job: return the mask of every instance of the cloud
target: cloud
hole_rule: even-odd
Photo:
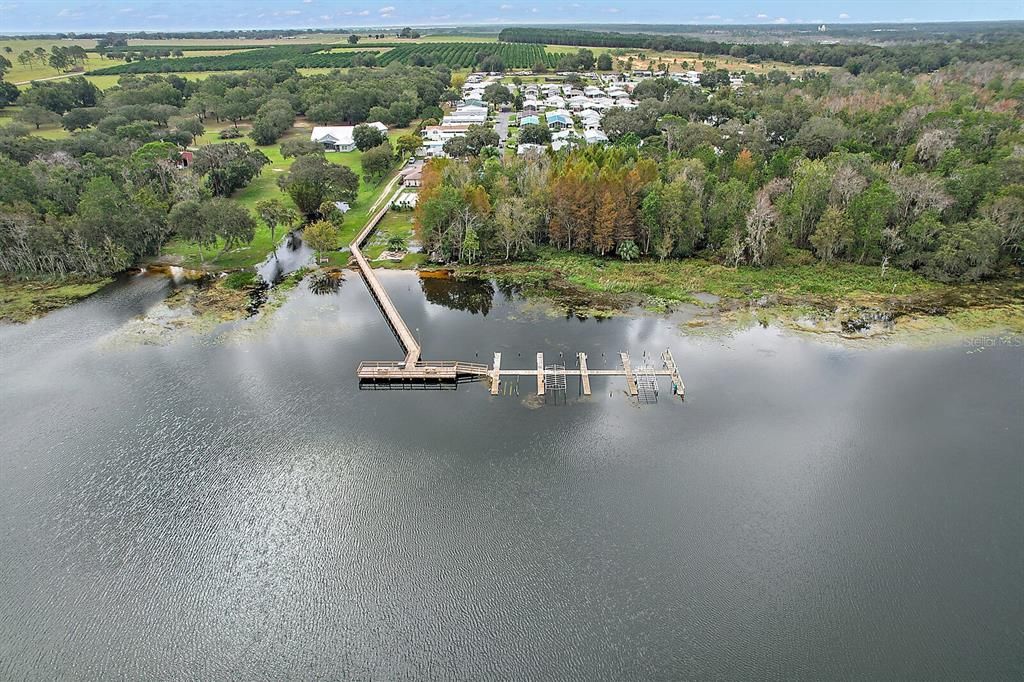
[[[775,19],[770,23],[777,24],[785,24],[789,23],[787,18],[785,17],[779,17]]]
[[[760,13],[756,15],[756,18],[761,19],[767,19],[768,17],[768,15],[763,13]]]
[[[511,5],[503,4],[499,6],[499,9],[505,11],[510,10],[515,8]]]
[[[382,15],[389,15],[394,13],[396,8],[393,6],[386,6],[379,8],[378,13]]]
[[[840,19],[849,19],[850,17],[849,13],[843,12],[838,15],[839,20]]]
[[[613,13],[613,14],[621,12],[620,8],[616,7],[610,7],[605,10],[605,11],[609,13]]]
[[[713,15],[707,15],[704,19],[711,20],[717,20],[721,19],[721,16],[716,14],[711,14]]]
[[[370,14],[369,10],[363,10],[359,12],[358,11],[358,16],[367,16]]]
[[[57,14],[58,17],[67,18],[77,18],[83,16],[83,13],[79,11],[76,11],[66,8],[60,10]]]
[[[148,15],[144,18],[148,19],[159,20],[164,20],[169,18],[169,15],[165,14],[155,14],[153,15]]]

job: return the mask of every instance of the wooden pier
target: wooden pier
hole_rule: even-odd
[[[587,396],[591,396],[591,388],[589,371],[587,361],[587,357],[586,353],[580,352],[578,355],[578,361],[581,380],[581,387],[583,395]]]
[[[633,398],[638,396],[637,376],[641,374],[648,383],[652,377],[668,377],[674,394],[683,397],[684,387],[677,365],[669,349],[660,354],[664,365],[660,368],[645,367],[634,369],[627,352],[619,352],[621,367],[616,369],[590,369],[586,352],[577,354],[577,369],[566,368],[560,364],[545,367],[543,352],[536,353],[536,369],[509,369],[502,366],[502,354],[495,351],[491,368],[484,364],[455,361],[425,361],[421,359],[421,347],[376,276],[361,248],[391,207],[392,203],[401,191],[400,186],[371,217],[350,245],[351,254],[370,292],[396,337],[405,355],[403,361],[362,361],[357,368],[357,376],[361,384],[366,383],[377,385],[386,384],[408,387],[489,379],[491,396],[499,396],[502,377],[536,377],[537,396],[545,396],[546,384],[560,387],[556,390],[564,393],[565,377],[579,376],[581,391],[584,396],[591,396],[591,377],[625,377],[626,393]]]
[[[399,188],[368,221],[364,228],[350,245],[350,250],[371,293],[399,341],[406,355],[405,366],[414,367],[421,356],[421,347],[398,312],[386,291],[379,281],[360,248],[390,209],[395,198],[403,189]]]

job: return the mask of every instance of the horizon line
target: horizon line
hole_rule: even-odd
[[[412,23],[351,25],[334,27],[282,27],[206,28],[180,28],[169,30],[146,28],[56,30],[48,32],[26,30],[0,33],[4,37],[16,37],[20,35],[46,35],[96,33],[154,33],[171,34],[188,32],[243,31],[305,31],[330,33],[356,30],[408,28],[433,29],[450,29],[484,27],[494,28],[499,27],[509,28],[521,26],[664,26],[668,27],[689,26],[735,28],[749,27],[786,29],[807,26],[833,25],[844,26],[857,25],[904,26],[946,24],[1024,23],[1024,18],[1006,19],[996,18],[976,20],[876,21],[857,21],[853,20],[792,22],[783,24],[769,22],[753,23],[731,23],[689,22],[661,23],[645,21],[591,22],[584,21],[568,22],[549,21],[529,22],[495,22],[424,24]]]

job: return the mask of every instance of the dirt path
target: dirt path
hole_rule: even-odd
[[[76,73],[70,73],[60,74],[48,77],[40,78],[25,81],[13,82],[15,86],[27,85],[33,82],[48,81],[66,78],[78,75],[85,75],[84,71]]]

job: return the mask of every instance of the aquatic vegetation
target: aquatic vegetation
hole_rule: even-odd
[[[337,292],[340,287],[342,279],[341,273],[336,271],[318,270],[309,277],[309,288],[314,294],[321,295],[331,294]]]

